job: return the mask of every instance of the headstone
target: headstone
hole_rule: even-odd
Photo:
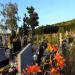
[[[6,59],[5,54],[5,49],[4,48],[0,48],[0,62]]]
[[[28,44],[25,48],[21,50],[22,51],[18,54],[17,58],[18,64],[18,69],[19,73],[21,73],[23,69],[27,67],[27,66],[32,64],[33,60],[32,49],[31,44]]]
[[[5,66],[9,64],[9,60],[10,59],[6,58],[5,53],[5,49],[4,48],[0,48],[0,68]]]

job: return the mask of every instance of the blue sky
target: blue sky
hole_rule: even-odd
[[[21,21],[19,22],[19,26],[23,25],[22,24],[22,19],[24,15],[24,13],[27,13],[26,8],[27,6],[31,6],[31,5],[36,9],[34,10],[38,13],[39,17],[39,25],[53,24],[59,22],[70,20],[74,18],[75,18],[75,0],[0,0],[0,3],[4,3],[4,4],[10,1],[13,3],[15,3],[15,1],[18,5],[18,14],[21,18]]]

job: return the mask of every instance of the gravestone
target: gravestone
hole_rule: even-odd
[[[6,66],[8,63],[9,65],[9,59],[6,58],[5,53],[5,49],[4,48],[0,48],[0,68]]]
[[[17,57],[18,63],[18,69],[19,73],[21,73],[23,69],[27,67],[27,66],[32,64],[33,60],[32,49],[31,44],[28,44],[25,48],[21,50]]]
[[[0,62],[6,59],[5,54],[5,49],[4,48],[0,48]]]

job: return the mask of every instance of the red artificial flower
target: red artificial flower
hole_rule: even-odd
[[[16,66],[16,70],[18,70],[18,66]]]
[[[36,72],[40,72],[41,71],[39,66],[37,65],[33,65],[33,71]]]
[[[33,66],[28,66],[27,71],[30,72],[40,72],[41,71],[39,66],[37,65],[31,65]]]
[[[23,71],[21,74],[21,75],[25,75]]]
[[[28,72],[33,72],[33,70],[32,66],[28,66],[27,69]]]

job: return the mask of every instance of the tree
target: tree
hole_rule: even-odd
[[[17,16],[18,12],[18,8],[16,2],[15,4],[9,3],[6,4],[1,6],[3,7],[2,11],[0,11],[2,15],[4,18],[5,25],[8,27],[6,28],[8,28],[12,31],[16,30],[17,28],[17,22],[19,19],[18,14]]]
[[[27,11],[29,15],[28,17],[27,15],[24,21],[26,22],[26,24],[30,26],[32,30],[32,41],[34,37],[33,38],[34,32],[35,27],[39,25],[38,18],[39,20],[38,14],[33,10],[35,10],[34,7],[30,6],[32,7],[27,7]]]
[[[23,30],[23,35],[28,35],[29,29],[29,27],[26,23],[26,13],[23,19],[23,28],[22,26]]]
[[[19,27],[19,35],[22,36],[23,34],[23,27],[21,27],[23,26]]]
[[[40,26],[36,29],[36,33],[37,31],[41,34],[42,33],[48,34],[57,33],[59,29],[59,27],[57,26],[51,25],[47,25],[45,26]]]

